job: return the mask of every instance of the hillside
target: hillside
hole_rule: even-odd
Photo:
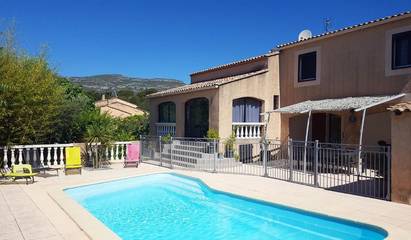
[[[161,78],[149,78],[129,77],[118,74],[105,74],[101,75],[97,75],[80,77],[67,77],[72,82],[80,85],[87,90],[90,90],[98,92],[108,92],[112,90],[123,90],[127,89],[136,92],[138,92],[144,89],[155,89],[158,91],[180,86],[185,84],[181,81],[173,79]]]

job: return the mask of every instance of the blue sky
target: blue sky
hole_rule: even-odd
[[[74,1],[38,0],[34,1],[2,0],[0,4],[0,18],[2,22],[15,21],[17,38],[20,45],[31,53],[36,53],[43,44],[48,45],[50,63],[62,76],[80,76],[109,73],[117,73],[130,76],[149,77],[166,77],[189,81],[189,73],[248,57],[265,53],[278,44],[294,40],[302,29],[310,29],[315,35],[324,31],[324,18],[332,19],[332,29],[335,29],[411,9],[411,0],[405,0],[306,1],[242,0],[210,0],[206,1],[184,0],[163,1],[149,0],[125,0],[111,1],[94,0]]]

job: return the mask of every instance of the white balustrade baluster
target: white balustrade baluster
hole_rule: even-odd
[[[111,156],[110,160],[114,160],[114,145],[112,145],[111,148]]]
[[[252,132],[252,136],[250,137],[254,137],[252,138],[256,137],[256,130],[255,126],[251,126]]]
[[[3,167],[6,169],[8,166],[8,155],[7,157],[8,153],[8,149],[5,147],[4,146],[3,153],[4,151],[4,155],[3,159],[4,165]]]
[[[239,138],[242,138],[243,136],[243,126],[240,125],[239,128],[240,129],[240,133]]]
[[[236,128],[236,137],[239,138],[240,136],[239,130],[240,128],[238,125]]]
[[[116,144],[115,158],[115,160],[118,160],[119,154],[119,146],[120,145]]]
[[[22,152],[23,154],[23,150],[24,149],[20,148],[19,147],[18,152],[17,164],[22,164],[23,162],[23,156]]]
[[[40,163],[44,165],[44,148],[40,148]]]
[[[38,164],[37,159],[37,149],[36,148],[32,148],[33,152],[33,157],[32,161],[35,166],[39,165]]]
[[[30,164],[30,148],[26,148],[26,154],[25,163]]]
[[[64,165],[64,147],[60,147],[60,156],[59,160],[60,158],[59,164],[60,166]]]
[[[9,149],[11,150],[11,164],[14,165],[16,164],[15,151],[15,149],[13,148]]]
[[[260,130],[260,126],[261,125],[257,126],[257,137],[259,138],[261,136],[260,133],[261,135]]]
[[[53,160],[54,160],[52,165],[58,165],[57,160],[58,160],[57,151],[57,147],[54,147],[54,153]]]
[[[47,158],[46,159],[47,161],[45,165],[47,166],[51,164],[51,149],[49,146],[47,149]]]
[[[249,133],[250,131],[249,126],[244,126],[245,130],[245,138],[248,138],[249,137]]]

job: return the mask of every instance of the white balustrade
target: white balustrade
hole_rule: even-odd
[[[4,167],[10,167],[10,163],[12,165],[27,164],[31,164],[35,166],[40,164],[47,165],[64,165],[64,158],[65,156],[64,151],[66,147],[75,146],[72,144],[43,144],[39,145],[16,145],[8,147],[9,148],[3,147],[3,161],[6,163]],[[10,162],[9,159],[9,154],[10,156]],[[37,157],[39,153],[39,158]]]
[[[255,122],[233,122],[232,125],[234,133],[236,138],[243,139],[260,138],[261,136],[262,128],[264,124],[265,123]]]
[[[4,164],[4,168],[10,167],[12,165],[17,165],[25,163],[31,164],[34,166],[41,164],[47,166],[63,166],[65,159],[65,148],[68,147],[74,146],[74,144],[44,144],[40,145],[17,145],[3,148],[3,155],[2,159],[7,164]],[[113,161],[122,161],[126,158],[127,150],[127,145],[133,142],[131,141],[124,141],[122,142],[114,142],[113,145],[106,148],[105,151],[106,156]]]
[[[156,130],[157,136],[164,136],[170,134],[171,136],[175,136],[176,132],[176,123],[155,123],[156,127]]]

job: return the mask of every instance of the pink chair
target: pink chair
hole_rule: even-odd
[[[124,163],[124,167],[127,167],[131,165],[138,167],[138,166],[140,159],[140,144],[138,143],[127,144],[127,156],[125,159]]]

